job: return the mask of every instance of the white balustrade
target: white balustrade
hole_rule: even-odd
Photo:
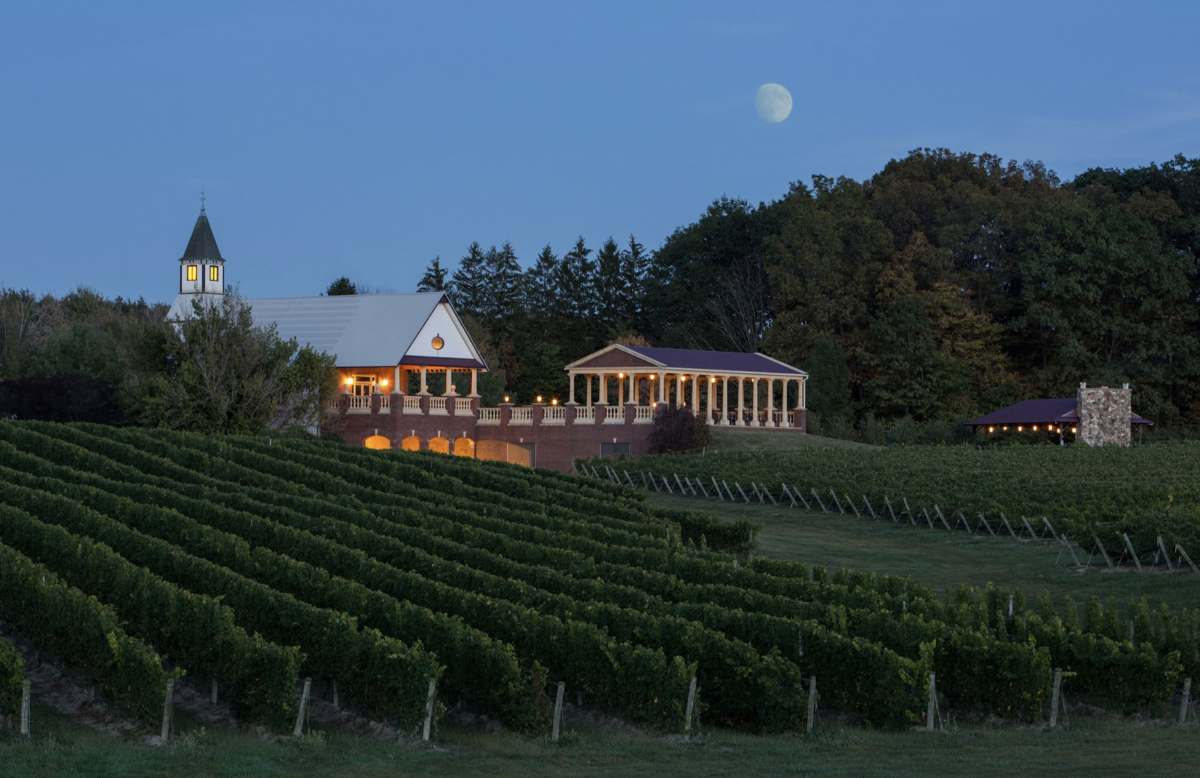
[[[371,395],[349,395],[348,413],[371,413]]]
[[[561,406],[546,406],[543,410],[542,424],[551,425],[565,425],[565,407]]]
[[[472,409],[471,406],[472,400],[469,398],[453,398],[453,406],[455,415],[461,415],[470,414]]]
[[[595,406],[576,406],[574,424],[594,424],[596,416],[595,410]]]
[[[635,408],[634,424],[648,424],[653,423],[655,406],[639,406]]]
[[[625,424],[625,414],[623,406],[615,405],[608,405],[606,408],[607,413],[603,423],[606,424]]]
[[[390,394],[380,394],[379,397],[380,398],[379,413],[384,414],[390,414],[391,412]]]
[[[532,407],[514,407],[511,409],[510,424],[515,425],[532,425]]]
[[[408,414],[421,414],[420,400],[419,396],[404,395],[403,400],[403,413]]]
[[[448,415],[447,401],[447,397],[430,397],[430,414],[437,415]]]
[[[501,408],[481,408],[479,410],[479,418],[477,423],[480,425],[499,425],[501,418]]]

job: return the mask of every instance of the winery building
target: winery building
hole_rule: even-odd
[[[331,424],[347,442],[373,448],[423,450],[565,470],[580,456],[646,453],[656,407],[665,402],[688,407],[715,427],[772,429],[792,434],[806,431],[805,372],[761,354],[612,345],[565,366],[570,388],[567,398],[547,397],[529,405],[481,407],[477,376],[488,368],[449,300],[442,292],[423,293],[246,299],[257,325],[276,325],[279,335],[335,356],[341,388],[330,409]],[[211,303],[225,295],[225,265],[203,208],[180,263],[180,289],[167,318],[180,321],[191,314],[194,300]]]

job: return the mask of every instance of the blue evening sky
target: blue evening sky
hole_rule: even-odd
[[[0,284],[60,294],[82,283],[114,295],[170,302],[177,289],[177,264],[198,212],[200,188],[232,281],[248,296],[316,295],[337,275],[406,293],[435,254],[452,268],[472,240],[486,245],[511,240],[525,266],[547,242],[560,256],[581,233],[594,248],[610,235],[623,243],[631,232],[651,249],[723,194],[756,202],[781,197],[790,183],[817,173],[865,178],[914,148],[926,146],[1041,160],[1066,180],[1091,166],[1129,167],[1200,152],[1200,2],[1102,2],[471,3],[35,2],[4,1],[0,15]],[[754,110],[754,91],[768,81],[790,89],[795,109],[780,125],[764,124]]]

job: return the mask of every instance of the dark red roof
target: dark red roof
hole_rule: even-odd
[[[1025,400],[969,421],[965,422],[964,426],[1031,425],[1034,424],[1073,424],[1078,422],[1077,405],[1077,398],[1070,398]],[[1134,412],[1131,416],[1131,424],[1153,424]]]

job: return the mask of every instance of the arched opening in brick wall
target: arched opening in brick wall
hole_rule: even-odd
[[[404,437],[401,443],[402,450],[409,451],[419,451],[421,447],[421,438],[414,436]]]
[[[369,449],[382,450],[390,449],[392,446],[390,439],[380,435],[375,435],[366,438],[364,442],[364,446]]]
[[[469,438],[463,437],[455,440],[453,450],[454,456],[459,456],[473,458],[475,455],[475,442]]]
[[[436,437],[429,440],[428,445],[428,450],[444,454],[450,454],[450,442],[448,439],[440,437]]]

